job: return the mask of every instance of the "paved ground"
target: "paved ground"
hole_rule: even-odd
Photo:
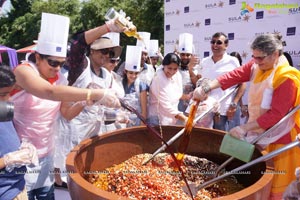
[[[71,200],[70,194],[69,194],[68,190],[64,189],[55,189],[55,199],[58,200]],[[63,181],[67,182],[66,180],[66,176],[64,176],[62,177]]]
[[[68,191],[66,190],[59,189],[55,189],[55,199],[58,200],[71,200],[71,198]]]

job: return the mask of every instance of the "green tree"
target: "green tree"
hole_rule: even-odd
[[[12,6],[11,10],[6,17],[0,18],[0,25],[1,23],[0,31],[1,35],[0,40],[0,44],[3,44],[12,48],[18,49],[32,44],[33,40],[37,39],[40,28],[41,18],[41,13],[45,12],[69,16],[71,21],[71,30],[76,29],[82,28],[82,25],[79,20],[80,3],[79,0],[50,0],[46,1],[40,0],[11,0]]]
[[[146,31],[151,33],[151,39],[159,39],[160,44],[163,44],[163,39],[164,32],[163,25],[164,13],[164,0],[86,0],[84,1],[74,0],[11,0],[12,9],[7,16],[0,18],[0,44],[8,46],[12,48],[18,49],[32,44],[33,40],[37,39],[40,28],[41,13],[45,12],[63,15],[70,17],[70,36],[76,32],[91,29],[105,23],[104,15],[109,8],[113,7],[117,10],[123,9],[131,19],[139,31]],[[122,46],[129,45],[135,45],[136,39],[128,37],[124,34],[121,34],[120,42]]]
[[[112,7],[118,11],[122,9],[126,14],[126,15],[130,17],[132,21],[136,26],[138,31],[145,31],[151,33],[151,39],[158,39],[160,44],[162,45],[164,40],[164,4],[164,0],[125,0],[127,1],[119,0],[91,0],[89,1],[83,2],[81,13],[80,15],[84,30],[88,30],[104,23],[105,21],[104,16],[108,9]],[[124,34],[120,34],[120,45],[124,47],[127,45],[135,45],[137,39],[130,37],[128,37]],[[122,57],[124,57],[125,50],[122,53]]]

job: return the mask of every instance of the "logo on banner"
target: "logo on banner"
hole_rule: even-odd
[[[256,12],[256,19],[263,19],[264,17],[264,11],[258,11],[260,12]]]
[[[185,7],[184,8],[184,13],[189,13],[190,9],[189,11],[189,6]]]
[[[167,45],[175,45],[176,44],[176,40],[166,40],[165,43]]]
[[[166,31],[170,31],[170,27],[171,29],[170,25],[166,25]]]
[[[224,6],[224,2],[222,1],[217,2],[219,3],[213,3],[205,4],[205,8],[207,9],[222,8]]]
[[[166,18],[167,17],[175,16],[178,15],[176,16],[180,15],[180,10],[176,9],[178,10],[169,11],[165,13]]]
[[[203,56],[204,58],[209,56],[210,54],[210,52],[208,51],[204,51],[204,55]]]
[[[242,16],[246,15],[246,14],[254,11],[254,10],[250,5],[245,2],[242,2],[241,12],[240,15]]]
[[[300,14],[300,7],[296,8],[291,8],[288,10],[288,14]]]
[[[228,22],[232,23],[237,22],[244,22],[242,21],[247,22],[248,22],[250,18],[250,16],[249,15],[245,15],[243,16],[229,17],[228,20]]]
[[[249,21],[251,16],[249,14],[255,10],[250,6],[250,5],[245,2],[242,2],[242,5],[240,15],[238,16],[229,17],[228,20],[228,21],[232,23],[233,22],[247,22]]]
[[[228,40],[234,40],[234,33],[228,33]]]
[[[229,5],[232,5],[236,4],[236,0],[229,0]]]
[[[265,10],[266,10],[268,14],[295,14],[300,12],[300,8],[298,3],[287,4],[283,3],[265,4],[258,3],[254,3],[254,6],[252,7],[244,1],[245,2],[242,2],[241,14],[242,16],[250,12],[254,11],[254,9]]]
[[[282,35],[280,31],[276,30],[273,30],[273,32],[267,32],[269,31],[265,32],[258,32],[253,35],[257,36],[267,34],[271,34],[269,33],[275,34]]]
[[[291,51],[287,51],[291,56],[292,57],[298,57],[296,58],[300,57],[300,50],[289,50]]]
[[[296,33],[296,27],[288,27],[287,30],[287,34],[285,35],[290,36],[297,34]]]
[[[198,21],[194,22],[188,23],[183,24],[184,28],[188,29],[191,28],[199,28],[201,23]]]
[[[211,19],[209,18],[210,19],[205,19],[205,26],[212,24],[211,23]]]

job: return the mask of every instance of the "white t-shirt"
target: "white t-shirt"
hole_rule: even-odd
[[[240,66],[239,62],[238,62],[237,58],[231,56],[226,53],[224,53],[223,58],[217,62],[215,64],[211,56],[205,58],[201,61],[199,70],[199,74],[201,74],[203,78],[207,78],[213,80],[222,75],[226,73],[231,71]],[[226,111],[228,110],[229,106],[232,101],[234,96],[235,96],[235,93],[230,96],[220,103],[220,114],[222,115],[226,115]],[[233,88],[234,90],[234,85],[233,87],[226,90],[222,90],[221,88],[216,89],[211,91],[211,96],[215,98],[215,99],[219,99],[223,96],[229,93]]]

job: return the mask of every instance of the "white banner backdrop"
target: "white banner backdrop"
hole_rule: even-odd
[[[285,0],[281,1],[273,0],[261,0],[257,1],[251,0],[248,1],[234,0],[165,0],[165,16],[164,53],[173,52],[178,42],[179,34],[185,32],[191,33],[194,37],[195,53],[201,58],[205,57],[211,54],[210,44],[211,36],[216,32],[223,32],[229,36],[229,46],[227,52],[237,51],[242,55],[243,63],[245,63],[251,59],[251,55],[250,44],[257,35],[267,33],[280,33],[283,37],[283,41],[287,42],[284,51],[288,52],[291,56],[295,67],[300,68],[300,0]]]

